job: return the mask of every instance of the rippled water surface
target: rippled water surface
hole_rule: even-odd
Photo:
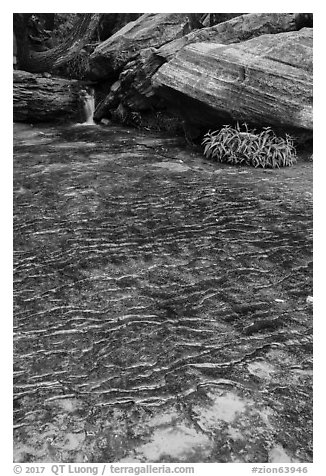
[[[14,421],[15,461],[60,462],[312,462],[312,306],[305,301],[312,291],[312,164],[301,161],[291,169],[267,171],[210,164],[175,139],[118,128],[82,127],[51,128],[14,125]]]

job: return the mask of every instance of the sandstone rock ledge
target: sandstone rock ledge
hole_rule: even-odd
[[[91,75],[92,79],[102,80],[106,78],[115,78],[119,73],[127,62],[135,58],[142,49],[152,47],[158,48],[165,43],[173,40],[178,37],[182,36],[187,20],[187,14],[177,13],[161,13],[159,14],[147,13],[138,18],[137,20],[129,23],[105,41],[98,45],[92,54],[90,58]]]
[[[264,35],[237,44],[225,45],[213,43],[196,43],[185,47],[169,62],[163,65],[153,77],[152,82],[156,92],[166,98],[180,110],[187,111],[187,120],[197,124],[213,126],[215,121],[232,120],[246,121],[252,124],[269,125],[312,130],[313,125],[312,114],[312,57],[313,29],[304,28],[299,31]]]
[[[13,118],[15,122],[28,122],[33,123],[75,119],[79,118],[79,105],[78,100],[80,87],[80,81],[64,79],[52,76],[46,77],[41,74],[34,74],[23,71],[17,70],[13,72]]]

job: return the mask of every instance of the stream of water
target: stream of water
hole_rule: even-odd
[[[84,90],[82,95],[83,99],[82,104],[83,113],[85,122],[84,121],[83,125],[95,125],[94,118],[95,106],[95,102],[94,91],[92,88],[90,91]]]
[[[180,140],[121,128],[33,126],[14,124],[14,396],[15,460],[22,462],[312,462],[312,307],[306,298],[312,294],[312,164],[300,161],[293,168],[273,171],[230,167],[207,162],[200,154],[187,150]]]

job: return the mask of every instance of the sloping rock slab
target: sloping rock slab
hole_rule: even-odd
[[[211,27],[207,27],[202,29],[193,31],[162,46],[157,51],[157,55],[162,57],[169,62],[182,48],[192,43],[205,42],[210,42],[222,44],[228,44],[241,42],[252,38],[266,34],[273,34],[297,30],[297,23],[298,15],[293,13],[252,13],[241,15]]]
[[[152,78],[153,85],[160,94],[181,108],[187,104],[187,98],[201,106],[199,114],[191,117],[190,122],[213,125],[214,119],[230,119],[248,122],[252,124],[286,126],[311,130],[313,126],[312,117],[312,53],[313,33],[311,28],[305,28],[300,31],[261,36],[241,43],[230,45],[220,45],[213,43],[196,43],[183,48],[171,61],[163,65]]]
[[[107,115],[121,103],[126,107],[133,111],[144,111],[156,107],[162,102],[162,98],[154,95],[151,79],[154,74],[163,63],[162,59],[155,55],[155,48],[147,48],[140,51],[136,59],[127,63],[120,75],[118,81],[114,82],[110,89],[109,93],[97,106],[95,114],[95,118],[99,120]]]
[[[90,58],[90,62],[91,76],[96,79],[101,79],[115,77],[122,69],[125,64],[136,56],[139,51],[145,48],[153,47],[157,48],[165,43],[173,40],[178,37],[183,35],[185,25],[188,23],[187,14],[181,13],[148,13],[143,15],[135,21],[129,23],[97,47],[92,54]]]
[[[28,122],[32,123],[43,122],[51,122],[59,119],[79,119],[80,109],[78,92],[81,88],[79,81],[75,80],[71,80],[54,77],[44,77],[40,74],[33,74],[28,72],[15,70],[13,73],[13,118],[15,122]]]
[[[98,107],[96,111],[96,117],[100,119],[106,115],[110,116],[110,110],[114,109],[121,103],[133,111],[143,111],[153,108],[160,108],[163,100],[154,94],[151,79],[156,72],[166,61],[170,61],[180,49],[190,44],[200,42],[209,42],[225,44],[235,43],[256,37],[263,34],[284,32],[296,30],[298,15],[293,13],[253,13],[251,14],[240,14],[236,17],[212,27],[197,30],[169,42],[157,49],[153,47],[142,49],[134,60],[127,63],[120,74],[119,84],[115,83],[112,87],[108,96]]]

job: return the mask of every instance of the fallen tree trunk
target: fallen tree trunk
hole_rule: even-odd
[[[58,120],[79,120],[80,111],[79,102],[79,92],[81,88],[81,83],[76,80],[70,80],[53,77],[45,77],[27,72],[17,70],[13,72],[13,119],[17,122],[27,122],[31,123],[44,122],[50,122]]]

